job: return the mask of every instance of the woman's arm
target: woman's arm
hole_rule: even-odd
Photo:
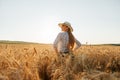
[[[60,39],[60,33],[59,33],[56,38],[53,44],[53,47],[56,53],[58,53],[57,46]]]
[[[73,50],[74,51],[76,51],[80,46],[81,48],[81,44],[76,38],[75,40],[75,44],[76,44]]]

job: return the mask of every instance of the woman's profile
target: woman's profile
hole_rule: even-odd
[[[63,22],[65,23],[60,23],[57,25],[61,28],[61,32],[57,35],[57,37],[54,42],[53,46],[58,58],[58,59],[61,63],[66,62],[62,60],[66,58],[66,56],[72,55],[70,54],[74,53],[74,51],[76,51],[81,45],[81,43],[76,39],[72,33],[73,31],[73,29],[70,23],[68,22]]]

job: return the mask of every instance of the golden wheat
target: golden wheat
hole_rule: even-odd
[[[0,44],[0,80],[120,80],[120,47],[118,46],[83,46],[72,55],[63,58],[64,61],[60,64],[53,49],[51,45],[35,44]]]

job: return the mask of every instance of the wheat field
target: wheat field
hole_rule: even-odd
[[[0,44],[0,80],[120,80],[120,47],[118,46],[88,46],[83,46],[80,48],[75,52],[74,53],[74,57],[70,57],[65,64],[59,63],[55,52],[54,51],[52,45],[42,44]]]

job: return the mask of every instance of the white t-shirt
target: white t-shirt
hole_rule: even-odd
[[[69,36],[67,32],[64,31],[60,32],[57,36],[57,37],[54,42],[53,47],[57,49],[59,53],[60,52],[69,52],[69,50],[67,46],[69,42]],[[80,47],[81,45],[81,43],[76,39],[75,38],[75,42],[76,46],[75,44],[74,49],[76,49]]]

